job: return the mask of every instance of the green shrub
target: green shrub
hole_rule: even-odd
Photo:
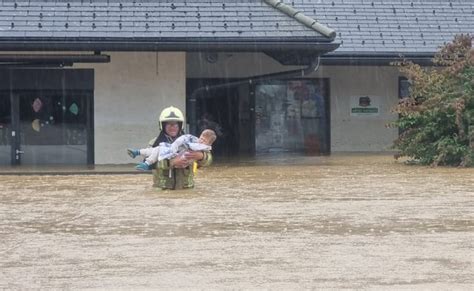
[[[474,166],[474,50],[472,46],[472,37],[468,35],[455,36],[454,41],[440,49],[433,60],[435,67],[425,68],[407,61],[396,64],[400,71],[410,80],[410,92],[409,97],[401,99],[394,109],[399,115],[399,119],[390,125],[400,128],[401,133],[394,143],[394,148],[400,151],[397,156],[405,156],[422,164],[437,165]]]

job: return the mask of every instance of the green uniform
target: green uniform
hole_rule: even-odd
[[[158,188],[165,189],[177,189],[194,188],[194,177],[193,164],[185,168],[170,168],[169,160],[163,160],[156,163],[153,171],[153,186]],[[198,161],[196,166],[201,167],[209,166],[212,162],[212,154],[209,152],[203,152],[204,156],[202,160]]]

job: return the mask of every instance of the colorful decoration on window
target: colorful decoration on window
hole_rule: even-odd
[[[78,115],[79,111],[79,108],[76,103],[72,103],[69,108],[69,110],[72,114],[77,115]]]
[[[33,103],[32,105],[33,111],[37,113],[38,112],[42,109],[43,105],[42,101],[38,98],[36,98]]]
[[[40,128],[41,128],[40,124],[40,120],[39,119],[35,119],[34,121],[33,119],[32,125],[32,129],[37,132],[40,132]]]

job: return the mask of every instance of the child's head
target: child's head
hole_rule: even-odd
[[[213,144],[217,137],[215,132],[213,130],[209,129],[205,129],[201,134],[198,141],[209,146]]]

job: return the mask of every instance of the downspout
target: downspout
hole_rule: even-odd
[[[251,84],[257,81],[261,81],[285,78],[300,77],[304,77],[309,75],[315,72],[319,69],[320,61],[320,56],[318,55],[317,59],[313,60],[310,65],[305,68],[288,71],[273,73],[250,77],[244,79],[216,85],[210,86],[204,86],[197,89],[191,94],[189,98],[190,106],[190,133],[196,135],[197,133],[196,99],[199,94],[206,91],[208,92],[213,90],[227,88],[234,86],[249,83],[247,84]]]

